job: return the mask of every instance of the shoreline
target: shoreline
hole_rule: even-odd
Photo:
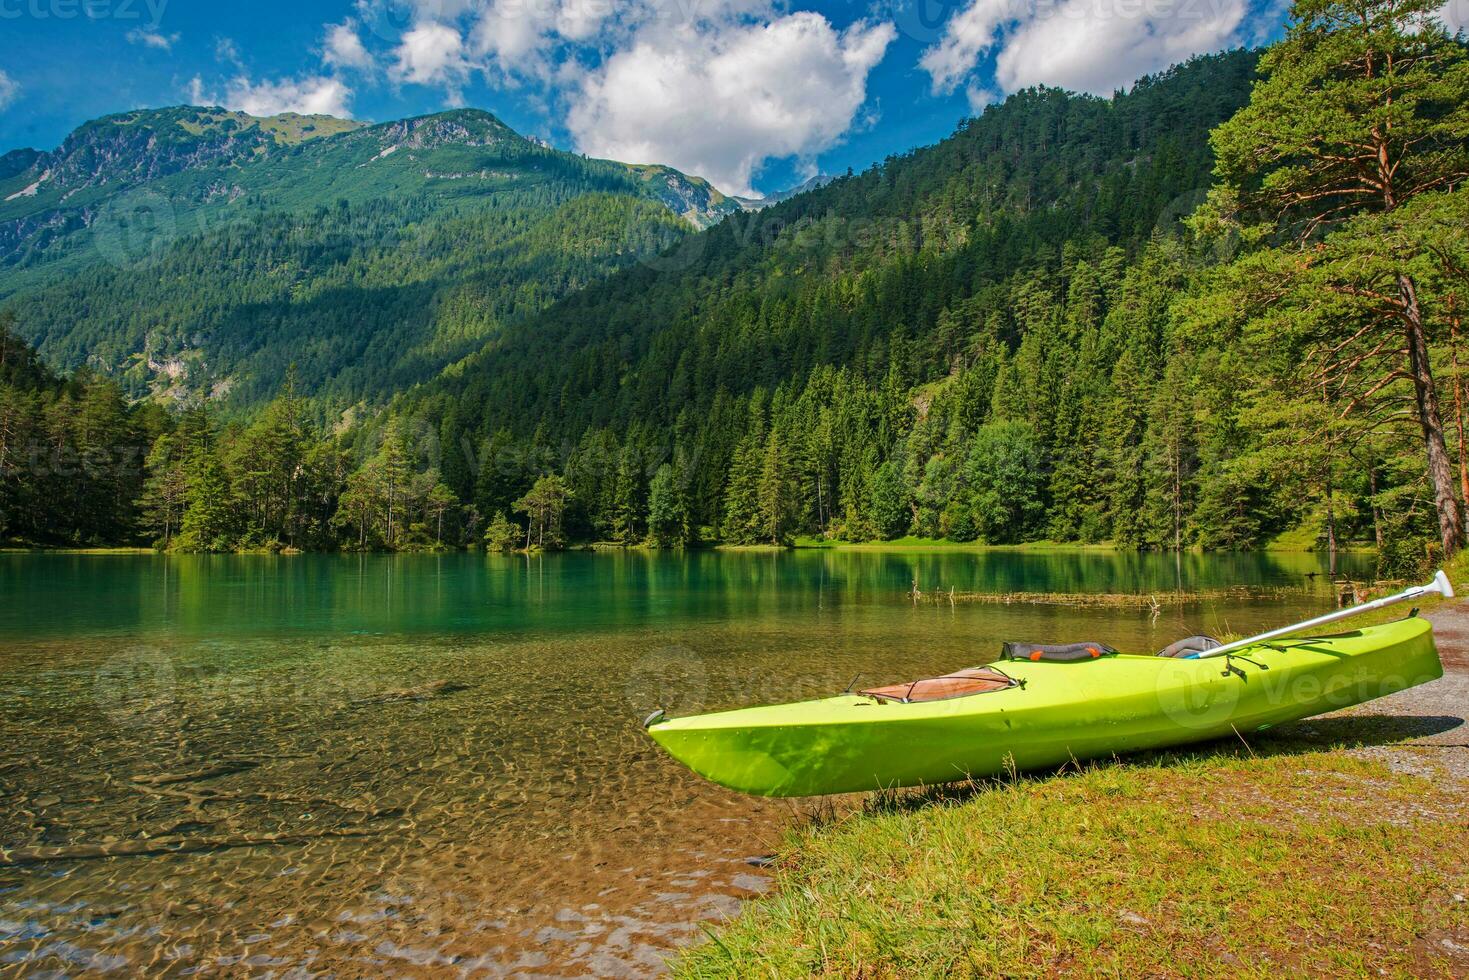
[[[539,549],[498,552],[479,545],[405,550],[304,550],[292,548],[205,552],[174,552],[143,545],[69,546],[29,545],[0,545],[0,554],[177,555],[436,555],[479,552],[520,556],[565,553],[625,553],[669,554],[707,552],[752,553],[776,553],[810,551],[893,553],[1101,554],[1202,556],[1228,554],[1326,554],[1315,548],[1266,547],[1242,551],[1210,551],[1194,548],[1175,553],[1122,547],[1108,542],[1094,543],[1041,541],[1012,544],[993,544],[907,537],[885,541],[851,542],[802,537],[790,545],[705,543],[679,548],[661,548],[643,544],[626,545],[601,541],[579,542],[554,551]],[[1375,547],[1355,545],[1338,549],[1338,555],[1374,555]]]
[[[1164,975],[1183,962],[1215,962],[1225,971],[1274,971],[1284,962],[1305,973],[1461,975],[1469,968],[1469,862],[1462,850],[1462,801],[1469,792],[1469,745],[1465,745],[1464,693],[1469,690],[1469,599],[1429,604],[1445,668],[1444,678],[1397,694],[1251,736],[980,783],[869,796],[851,812],[793,827],[775,858],[776,888],[670,961],[675,977],[802,973],[895,975],[1073,973]],[[1367,621],[1396,618],[1385,609]]]

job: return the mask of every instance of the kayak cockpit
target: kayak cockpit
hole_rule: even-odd
[[[973,667],[940,676],[862,690],[860,694],[885,702],[916,703],[946,700],[1006,689],[1015,686],[1020,682],[994,667]]]
[[[1019,681],[992,665],[964,669],[940,676],[864,689],[857,693],[882,702],[919,703],[947,700],[1007,689],[1019,685]],[[1064,644],[1046,644],[1013,641],[1002,644],[1001,660],[1062,663],[1081,663],[1118,655],[1118,651],[1107,644],[1096,642],[1083,642]],[[1219,640],[1203,636],[1193,636],[1172,644],[1159,652],[1156,656],[1191,660],[1221,645]]]

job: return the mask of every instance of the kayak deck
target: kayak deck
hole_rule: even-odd
[[[932,784],[1063,764],[1069,761],[1165,747],[1251,731],[1364,702],[1441,677],[1442,670],[1428,621],[1412,617],[1387,624],[1324,636],[1281,640],[1249,647],[1226,659],[1187,659],[1116,654],[1081,663],[1007,661],[998,666],[1017,683],[964,696],[907,703],[860,694],[711,713],[656,722],[647,729],[656,742],[695,772],[732,789],[766,796],[801,796]]]

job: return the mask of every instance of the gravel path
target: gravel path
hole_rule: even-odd
[[[1441,679],[1325,717],[1374,716],[1381,719],[1385,744],[1364,746],[1352,750],[1355,754],[1382,760],[1395,770],[1444,779],[1458,784],[1469,798],[1469,698],[1469,599],[1449,601],[1428,613],[1445,671]],[[1301,726],[1311,726],[1313,721],[1305,721]]]

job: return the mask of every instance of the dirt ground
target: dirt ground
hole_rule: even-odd
[[[1459,784],[1469,802],[1469,725],[1465,725],[1469,709],[1469,598],[1446,602],[1426,615],[1434,626],[1435,637],[1445,672],[1439,680],[1347,710],[1338,714],[1376,715],[1411,737],[1396,744],[1366,746],[1351,750],[1354,754],[1380,759],[1396,770],[1443,778]]]

